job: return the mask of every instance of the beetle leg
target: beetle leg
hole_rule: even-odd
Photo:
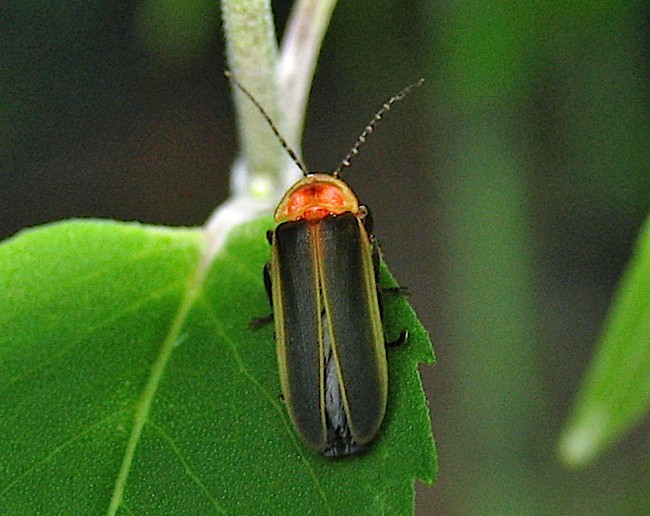
[[[379,285],[379,278],[380,264],[381,252],[378,240],[374,235],[370,234],[369,237],[372,248],[372,254],[373,266],[375,273],[375,277],[377,285]]]
[[[385,345],[386,348],[394,348],[402,345],[406,343],[408,339],[409,335],[409,334],[408,330],[403,330],[395,341],[390,342],[386,342]]]
[[[249,328],[256,330],[270,323],[274,320],[272,312],[266,316],[253,318],[249,324]]]
[[[395,287],[381,287],[381,289],[384,294],[388,293],[389,294],[400,294],[405,296],[409,296],[410,295],[410,291],[408,287],[404,286],[397,286]]]
[[[380,286],[380,257],[381,253],[377,239],[371,233],[369,236],[372,248],[372,257],[374,273],[380,312],[380,315],[383,319],[383,307],[382,290],[383,290]]]
[[[380,286],[380,267],[381,249],[377,238],[371,234],[370,238],[373,249],[373,265],[375,272],[375,276],[377,287],[382,293],[394,293],[408,296],[410,293],[408,287],[401,286],[393,287],[384,287]]]
[[[264,268],[263,274],[265,287],[270,305],[273,306],[272,297],[272,290],[270,272],[270,263],[267,263]],[[249,327],[252,329],[258,329],[267,324],[273,321],[273,314],[271,313],[266,316],[255,318],[250,322]]]
[[[272,293],[272,286],[270,272],[270,262],[267,262],[264,267],[263,274],[265,289],[267,293],[268,300],[271,307],[273,306]]]
[[[409,291],[407,287],[398,286],[396,287],[381,287],[380,284],[379,271],[380,257],[381,253],[377,239],[373,236],[370,236],[373,249],[373,264],[375,271],[375,275],[380,313],[382,320],[384,315],[383,296],[385,294],[397,294],[408,295]],[[400,346],[408,340],[408,330],[403,330],[395,341],[385,343],[385,348],[391,348]]]

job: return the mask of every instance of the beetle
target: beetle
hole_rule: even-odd
[[[257,107],[304,176],[287,191],[275,210],[274,217],[277,227],[267,235],[271,248],[271,257],[264,269],[264,280],[272,311],[272,317],[257,320],[257,324],[274,319],[279,373],[283,397],[290,417],[301,439],[317,452],[329,457],[345,457],[366,451],[378,433],[386,411],[388,386],[386,346],[405,342],[407,333],[403,332],[395,343],[387,343],[384,337],[382,319],[382,290],[379,283],[380,250],[372,232],[372,220],[368,208],[360,203],[356,195],[339,176],[385,112],[413,88],[421,84],[423,79],[406,88],[383,105],[363,131],[352,148],[333,173],[310,173],[282,136],[258,101],[227,72],[228,77]]]

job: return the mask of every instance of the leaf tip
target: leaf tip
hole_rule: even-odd
[[[562,434],[558,443],[557,451],[559,459],[567,468],[578,468],[586,466],[596,458],[604,446],[607,438],[607,416],[605,412],[592,407],[591,409],[579,414],[574,423],[566,427]]]

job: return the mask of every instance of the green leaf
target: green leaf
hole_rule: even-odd
[[[650,406],[650,217],[639,238],[634,255],[622,280],[613,304],[610,309],[602,336],[595,355],[587,373],[571,415],[560,441],[559,448],[560,457],[570,466],[582,466],[596,457],[607,447],[623,436],[647,413]]]
[[[261,513],[402,514],[413,510],[413,478],[433,483],[436,467],[428,412],[416,364],[434,361],[427,335],[401,295],[388,296],[386,310],[388,336],[393,338],[406,326],[412,335],[407,345],[389,351],[390,392],[387,415],[375,448],[364,456],[336,461],[314,455],[297,437],[281,400],[272,325],[255,331],[248,328],[251,318],[269,313],[261,272],[269,253],[264,234],[270,223],[266,218],[238,228],[203,279],[199,272],[204,235],[201,230],[160,228],[104,221],[66,222],[24,232],[0,246],[0,512],[13,514],[182,513]]]

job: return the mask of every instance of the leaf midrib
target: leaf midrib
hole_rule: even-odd
[[[207,268],[198,263],[191,276],[183,298],[168,332],[162,344],[158,355],[151,367],[150,375],[139,399],[132,427],[119,471],[114,484],[113,491],[107,512],[107,516],[114,516],[122,503],[126,485],[136,451],[144,426],[147,421],[155,395],[158,389],[166,367],[183,328],[188,315],[194,304],[199,294],[207,273]]]

